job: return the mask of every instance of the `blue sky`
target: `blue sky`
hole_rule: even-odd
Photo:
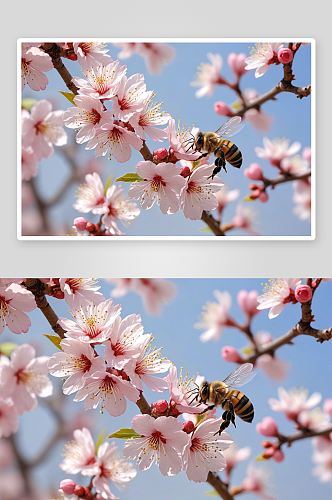
[[[207,53],[220,54],[223,59],[222,75],[232,82],[235,78],[227,63],[227,57],[230,52],[244,52],[248,57],[254,42],[236,43],[173,43],[176,53],[175,57],[159,76],[149,74],[146,69],[144,60],[137,54],[121,62],[128,67],[127,76],[137,73],[144,73],[147,90],[155,90],[155,102],[163,102],[163,109],[172,115],[174,119],[190,128],[194,125],[204,131],[217,130],[227,118],[214,114],[214,103],[219,100],[230,104],[236,101],[236,94],[224,86],[218,86],[213,96],[197,99],[194,94],[197,89],[189,84],[195,79],[197,68],[202,62],[208,62]],[[311,145],[311,98],[297,99],[293,94],[283,93],[278,96],[276,101],[269,101],[261,108],[267,113],[275,117],[270,132],[263,133],[256,130],[247,121],[244,128],[233,140],[242,151],[243,163],[240,171],[229,166],[227,174],[223,172],[220,176],[230,189],[240,188],[240,195],[237,201],[231,203],[224,212],[223,222],[230,222],[235,212],[235,207],[248,193],[248,186],[251,181],[244,177],[243,172],[252,162],[258,162],[262,167],[267,177],[276,177],[276,169],[270,166],[268,162],[257,158],[253,148],[263,146],[262,140],[265,135],[271,140],[280,137],[287,137],[291,144],[296,141],[300,141],[303,148]],[[269,191],[270,197],[269,203],[249,202],[257,214],[257,228],[264,236],[301,236],[310,235],[310,224],[307,220],[302,221],[292,213],[294,206],[292,201],[293,191],[291,182],[277,187],[273,192]],[[163,215],[158,207],[154,206],[149,211],[142,211],[128,231],[119,222],[119,227],[129,236],[200,236],[205,237],[210,234],[201,231],[205,224],[201,221],[191,221],[185,218],[182,211],[170,216]],[[67,175],[68,168],[62,155],[55,153],[51,158],[40,162],[37,182],[41,192],[47,197],[57,192]],[[67,90],[58,74],[53,70],[46,74],[50,82],[45,91],[34,92],[27,88],[23,91],[23,97],[44,98],[50,99],[54,104],[54,109],[66,109],[69,102],[56,91]],[[281,80],[283,72],[280,65],[271,67],[264,76],[258,79],[254,78],[254,71],[249,72],[242,78],[241,89],[254,88],[261,94],[269,90]],[[295,73],[297,86],[305,86],[311,82],[311,47],[301,47],[296,55],[293,67]],[[55,223],[71,225],[73,219],[80,215],[73,207],[77,186],[72,186],[63,202],[51,210]],[[103,177],[104,183],[112,172],[115,179],[127,172],[134,172],[137,162],[143,160],[139,152],[132,150],[132,156],[129,162],[122,164],[103,158],[98,160],[104,167]],[[81,76],[79,63],[65,60],[65,64],[73,76]],[[83,163],[86,159],[94,157],[94,151],[86,151],[82,144],[79,148],[79,160]],[[119,49],[109,43],[109,54],[116,60]],[[164,145],[148,138],[147,145],[152,150]],[[246,235],[239,229],[228,233],[232,236]],[[69,137],[74,140],[75,132],[66,128]],[[97,222],[98,216],[89,215],[89,220]]]
[[[141,314],[145,333],[153,333],[156,348],[163,346],[163,355],[169,358],[178,369],[182,368],[193,376],[198,372],[208,380],[223,379],[237,366],[222,360],[221,349],[226,344],[240,349],[248,344],[243,335],[234,328],[226,328],[220,340],[203,343],[198,339],[201,332],[193,327],[199,321],[203,304],[215,301],[213,290],[228,291],[232,297],[231,316],[241,323],[245,319],[235,298],[239,290],[257,290],[260,294],[267,279],[257,278],[252,279],[173,279],[178,291],[173,300],[165,306],[160,316],[149,316],[143,308],[141,298],[132,292],[114,302],[122,305],[122,317],[132,313]],[[283,415],[269,410],[268,397],[277,398],[277,389],[281,384],[286,390],[296,387],[305,387],[311,394],[317,391],[322,394],[322,401],[331,396],[331,365],[332,341],[319,344],[312,337],[302,336],[294,339],[294,346],[287,345],[278,350],[278,356],[290,365],[288,376],[282,383],[274,382],[258,369],[257,375],[243,390],[255,405],[255,418],[252,425],[237,419],[237,428],[229,427],[229,433],[241,447],[251,446],[251,460],[262,452],[260,444],[264,438],[256,433],[255,425],[268,415],[274,416],[283,434],[293,433],[294,427]],[[314,495],[321,500],[329,499],[331,495],[331,484],[321,484],[312,474],[313,464],[311,460],[312,446],[309,440],[303,440],[284,450],[286,457],[284,462],[278,464],[270,460],[262,465],[271,472],[271,491],[278,500],[292,500],[296,498],[311,500]],[[185,495],[198,500],[210,487],[206,484],[195,484],[188,481],[184,472],[172,478],[164,478],[154,465],[148,471],[139,473],[124,494],[119,492],[120,499],[132,498],[134,492],[140,491],[140,498],[150,498],[151,490],[158,491],[159,500],[167,500],[171,494],[180,499]],[[56,425],[40,398],[37,410],[20,417],[19,443],[27,457],[37,455]],[[43,337],[41,333],[53,333],[39,311],[35,310],[30,315],[32,326],[27,334],[17,336],[5,330],[1,337],[1,342],[32,343],[37,349],[38,355],[52,355],[55,350],[51,343]],[[254,333],[261,330],[269,331],[275,339],[290,329],[300,318],[300,304],[286,306],[281,315],[270,321],[265,310],[254,318],[252,325]],[[95,439],[104,427],[107,435],[123,427],[131,427],[131,418],[139,412],[135,404],[129,403],[125,414],[119,418],[110,417],[106,412],[101,416],[98,410],[88,412],[93,418],[92,433]],[[316,328],[329,328],[332,323],[331,307],[332,281],[321,285],[314,296],[313,307]],[[66,476],[58,467],[64,443],[60,442],[53,451],[52,455],[36,472],[36,478],[44,486],[55,484]],[[84,412],[83,403],[72,403],[72,396],[66,396],[66,415],[71,419],[76,412]],[[48,299],[59,317],[70,317],[65,300]],[[234,472],[232,484],[240,484],[245,474],[248,460],[239,465]],[[160,399],[160,395],[144,389],[144,395],[149,403]],[[113,286],[101,280],[101,290],[107,299]],[[52,377],[56,394],[61,393],[61,380]],[[252,500],[258,497],[248,494],[245,498]],[[121,440],[116,443],[122,448]]]

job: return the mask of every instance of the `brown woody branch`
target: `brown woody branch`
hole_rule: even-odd
[[[71,75],[63,63],[61,57],[63,53],[62,48],[55,43],[44,43],[41,48],[51,57],[54,68],[56,69],[66,85],[69,90],[76,95],[78,94],[78,89],[72,81],[72,77]]]
[[[266,187],[271,186],[273,190],[276,185],[280,184],[297,180],[301,180],[309,178],[311,175],[311,169],[308,169],[305,173],[299,174],[298,175],[294,174],[289,174],[285,173],[285,175],[280,176],[273,179],[271,179],[263,178],[263,188],[265,191]]]
[[[289,435],[283,435],[278,432],[278,441],[273,445],[279,448],[286,443],[290,446],[293,442],[304,439],[330,434],[332,431],[332,424],[331,424],[323,429],[317,430],[304,429],[300,432],[297,432],[293,434]]]
[[[230,493],[227,486],[220,478],[217,474],[213,472],[209,472],[208,475],[206,482],[210,484],[224,500],[234,500],[233,496]]]

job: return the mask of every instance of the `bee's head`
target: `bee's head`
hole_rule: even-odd
[[[209,396],[209,385],[207,381],[204,381],[201,387],[200,392],[200,402],[206,403],[205,402],[208,400]]]
[[[199,151],[202,149],[204,142],[204,134],[201,132],[199,132],[196,137],[195,140],[195,148],[198,152]]]

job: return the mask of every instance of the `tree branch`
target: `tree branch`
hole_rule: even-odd
[[[277,448],[280,448],[280,446],[286,443],[287,443],[289,447],[293,442],[300,440],[328,434],[332,432],[332,424],[331,424],[323,429],[317,430],[309,430],[309,429],[289,435],[283,435],[279,433],[278,434],[278,439],[279,445],[278,443]]]
[[[311,168],[304,173],[296,175],[297,174],[287,174],[271,179],[263,178],[264,191],[266,187],[271,186],[273,190],[276,185],[280,184],[297,180],[301,180],[306,179],[311,176]]]
[[[66,85],[69,90],[76,95],[78,94],[78,89],[72,81],[72,76],[64,65],[61,58],[62,48],[55,43],[44,43],[41,48],[51,57],[54,68],[56,69]]]
[[[220,478],[217,474],[213,472],[209,472],[208,475],[206,482],[210,484],[224,500],[234,500],[233,496],[229,493],[227,486]]]
[[[212,231],[216,236],[225,236],[225,235],[224,231],[220,228],[219,222],[208,212],[204,210],[203,210],[201,218],[202,221],[205,222]]]

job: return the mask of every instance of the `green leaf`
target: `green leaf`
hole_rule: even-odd
[[[253,347],[249,345],[244,347],[241,350],[244,354],[249,355],[253,352]]]
[[[107,437],[110,438],[128,439],[133,438],[139,438],[142,436],[138,434],[132,429],[130,428],[123,428]]]
[[[207,226],[205,227],[203,227],[199,229],[200,231],[205,232],[212,232],[212,230]]]
[[[17,346],[18,345],[13,343],[7,342],[5,342],[0,344],[0,353],[1,353],[9,357],[10,357],[12,352]]]
[[[134,173],[128,173],[123,176],[117,179],[116,180],[115,182],[121,181],[124,182],[129,182],[131,183],[136,182],[140,182],[144,180],[144,179],[139,176],[138,174]]]
[[[263,455],[261,455],[257,457],[256,456],[255,461],[261,461],[268,460],[264,457],[263,456]]]
[[[247,197],[243,199],[244,202],[253,201],[254,201],[250,196],[249,194]]]
[[[110,187],[112,182],[113,174],[111,174],[107,180],[106,184],[105,185],[104,192],[104,196],[106,196],[107,191],[109,187]]]
[[[76,105],[74,101],[75,96],[76,98],[75,94],[74,94],[70,92],[58,91],[60,93],[64,95],[64,97],[66,97],[72,104],[76,106]]]
[[[106,429],[104,428],[99,435],[95,446],[95,454],[97,455],[98,450],[101,444],[103,443],[104,435],[106,431]]]
[[[214,496],[219,496],[219,495],[216,490],[211,490],[206,492],[205,491],[205,495]]]
[[[41,334],[44,336],[48,338],[58,349],[62,351],[63,350],[60,345],[61,340],[62,340],[59,336],[55,335]]]
[[[29,98],[26,98],[22,99],[22,105],[21,103],[22,108],[27,109],[30,113],[30,111],[32,107],[36,101],[35,99]]]

